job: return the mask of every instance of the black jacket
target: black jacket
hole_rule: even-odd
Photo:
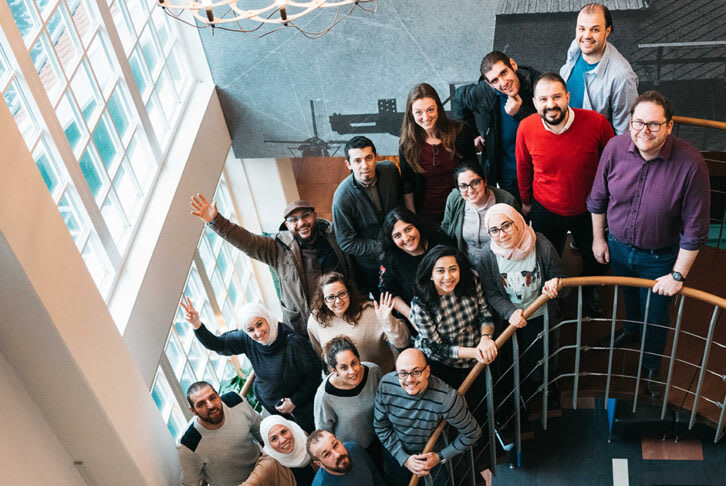
[[[486,144],[486,163],[484,168],[486,173],[489,185],[494,186],[501,180],[502,160],[502,150],[500,129],[500,107],[497,93],[481,76],[478,83],[466,85],[457,88],[452,100],[452,108],[453,116],[462,121],[474,131],[485,138]],[[516,73],[520,81],[520,90],[519,94],[522,100],[522,106],[514,118],[519,121],[536,112],[533,103],[533,84],[540,72],[532,68],[519,66]]]

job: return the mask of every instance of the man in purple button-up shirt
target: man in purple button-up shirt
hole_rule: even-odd
[[[701,247],[705,244],[709,226],[710,188],[707,166],[699,151],[688,143],[671,135],[673,125],[671,105],[659,92],[649,91],[638,96],[631,109],[630,133],[613,137],[604,149],[587,204],[593,220],[593,253],[600,264],[610,262],[614,275],[655,279],[648,315],[648,323],[664,327],[647,326],[644,363],[648,380],[656,379],[667,335],[668,309],[672,296],[678,293]],[[624,293],[627,321],[623,331],[616,338],[615,346],[623,346],[638,339],[644,317],[647,289],[625,288]],[[645,387],[652,396],[658,395],[649,380]]]

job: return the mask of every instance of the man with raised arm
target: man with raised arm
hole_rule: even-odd
[[[370,291],[377,299],[379,292],[378,288],[379,270],[379,258],[382,252],[382,247],[379,237],[381,226],[388,212],[402,204],[399,169],[391,161],[383,161],[379,163],[375,147],[371,140],[362,136],[355,136],[345,144],[345,165],[352,173],[339,184],[334,194],[332,203],[333,223],[338,244],[343,251],[353,257],[360,290],[366,294]]]
[[[638,79],[628,62],[607,39],[613,30],[612,18],[609,10],[606,6],[596,3],[589,3],[580,10],[577,20],[576,33],[568,51],[566,62],[560,70],[560,75],[566,80],[567,88],[571,95],[570,107],[593,110],[605,116],[611,124],[616,134],[620,134],[628,130],[629,111],[633,102],[637,96]]]
[[[700,249],[706,242],[709,229],[710,185],[708,168],[700,152],[689,143],[671,135],[673,125],[671,105],[663,95],[655,91],[648,91],[637,97],[631,109],[630,132],[613,138],[605,147],[587,203],[593,222],[593,253],[600,263],[610,263],[614,275],[656,280],[648,309],[648,324],[643,362],[646,373],[646,390],[653,398],[658,395],[655,385],[666,341],[669,322],[668,308],[673,296],[680,291]],[[640,340],[648,289],[623,287],[626,320],[624,328],[615,338],[615,346],[624,346]]]
[[[352,275],[352,266],[348,257],[343,253],[338,245],[331,223],[317,216],[314,208],[309,202],[301,200],[291,202],[286,208],[283,214],[284,221],[279,232],[270,236],[254,235],[241,226],[229,221],[217,211],[216,202],[210,204],[203,195],[197,194],[191,198],[192,214],[203,220],[219,235],[252,258],[271,266],[279,276],[283,322],[290,324],[294,330],[307,338],[307,323],[310,313],[310,305],[317,290],[319,277],[323,274],[334,271],[347,275]]]
[[[516,199],[520,200],[517,178],[515,147],[517,129],[521,120],[536,112],[532,101],[533,93],[533,82],[541,72],[529,67],[520,66],[511,58],[499,51],[492,51],[483,57],[480,68],[481,76],[478,83],[461,86],[455,92],[452,103],[453,115],[469,126],[473,132],[480,134],[474,141],[477,148],[485,152],[486,162],[484,167],[488,184],[494,186],[498,183],[499,187],[514,195]]]
[[[181,486],[199,486],[203,479],[211,486],[238,486],[246,480],[253,470],[260,455],[260,450],[257,444],[262,444],[259,428],[261,418],[243,398],[235,392],[230,392],[220,396],[208,382],[199,381],[194,383],[188,388],[186,395],[193,415],[186,431],[176,445],[182,470],[180,482]]]
[[[448,484],[449,474],[440,465],[473,446],[482,435],[480,427],[468,408],[465,400],[459,393],[441,380],[432,376],[424,354],[418,349],[410,348],[403,351],[397,359],[396,370],[385,375],[379,384],[374,405],[374,428],[384,448],[384,471],[392,480],[392,484],[407,484],[412,474],[423,476],[431,474],[437,486]],[[446,420],[449,425],[458,431],[456,438],[448,445],[437,452],[421,453],[431,435],[441,420]]]

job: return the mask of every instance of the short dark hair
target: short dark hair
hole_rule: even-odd
[[[216,394],[216,391],[212,385],[205,381],[198,381],[191,384],[187,390],[186,395],[187,400],[190,406],[194,409],[194,405],[191,400],[191,395],[202,389],[206,387],[210,387]]]
[[[475,161],[469,160],[465,160],[457,167],[455,169],[453,173],[455,183],[458,187],[458,176],[467,171],[471,171],[478,175],[482,180],[485,184],[487,182],[487,178],[485,173],[483,169],[479,163]]]
[[[632,117],[635,109],[640,103],[650,102],[658,105],[662,107],[667,122],[670,122],[673,116],[673,111],[671,103],[660,92],[653,90],[649,90],[639,95],[634,101],[630,111],[631,118]]]
[[[480,68],[480,72],[486,81],[489,81],[485,73],[493,68],[496,63],[501,62],[511,69],[514,67],[511,64],[510,59],[507,55],[500,51],[495,50],[485,55],[481,62]]]
[[[360,354],[352,340],[348,336],[340,335],[333,338],[325,344],[322,352],[325,363],[329,368],[334,369],[336,368],[337,362],[336,357],[338,353],[349,350],[360,360]]]
[[[554,72],[546,72],[539,75],[536,79],[533,85],[533,92],[536,91],[537,85],[542,81],[557,82],[561,84],[567,92],[567,86],[565,81],[558,73]]]
[[[597,3],[589,3],[581,8],[580,12],[590,13],[596,10],[600,10],[604,17],[606,25],[606,28],[611,28],[611,34],[614,30],[611,13],[607,6]]]
[[[434,304],[439,297],[431,277],[436,263],[441,257],[453,256],[458,264],[460,279],[454,291],[457,296],[464,297],[470,297],[475,296],[476,290],[476,277],[466,256],[455,247],[443,245],[438,245],[428,251],[421,261],[417,269],[415,285],[415,295],[426,305]]]
[[[323,434],[330,433],[329,431],[317,429],[312,432],[309,435],[306,442],[306,450],[312,461],[313,460],[319,460],[319,458],[313,454],[311,450],[313,443],[318,442]]]
[[[344,148],[345,154],[345,159],[350,161],[349,156],[349,149],[362,149],[368,147],[372,148],[373,153],[377,155],[377,152],[374,143],[368,138],[364,136],[355,136],[349,140],[346,144]]]
[[[431,242],[434,237],[434,230],[414,213],[405,207],[397,207],[390,211],[387,215],[381,227],[380,239],[382,244],[384,257],[393,256],[399,252],[403,255],[404,251],[395,244],[392,238],[393,227],[397,222],[402,221],[412,225],[419,231],[422,242]]]

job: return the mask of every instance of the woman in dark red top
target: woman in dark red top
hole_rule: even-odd
[[[399,152],[403,186],[404,201],[407,208],[417,213],[432,225],[438,226],[443,218],[447,197],[455,185],[453,172],[462,160],[476,160],[476,153],[474,145],[474,134],[462,123],[448,118],[438,95],[431,85],[423,83],[414,87],[408,95],[399,144]]]

